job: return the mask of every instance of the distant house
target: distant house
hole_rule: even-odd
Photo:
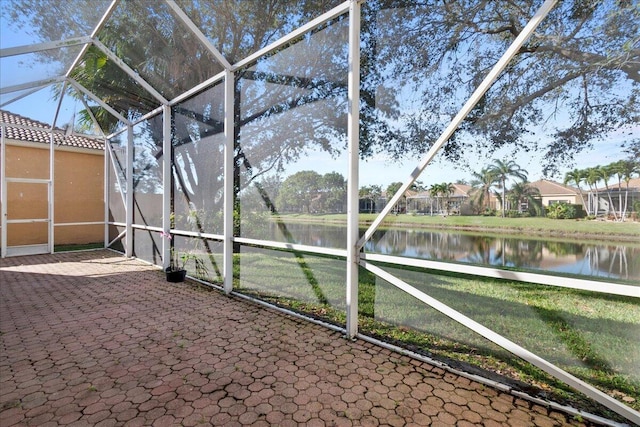
[[[57,128],[52,131],[50,125],[15,114],[0,110],[0,138],[2,145],[0,153],[2,188],[0,207],[3,213],[1,222],[2,250],[3,255],[13,255],[49,252],[54,245],[79,244],[104,242],[104,220],[105,216],[104,199],[104,144],[100,140],[73,134]],[[51,136],[53,135],[53,162],[50,158]],[[53,181],[51,180],[50,167],[53,163]]]
[[[371,197],[360,197],[359,202],[359,213],[380,213],[395,194],[388,194],[385,190],[381,194],[373,198]],[[407,198],[415,194],[415,191],[407,190],[392,210],[395,213],[405,213],[407,208]]]
[[[529,183],[530,186],[536,188],[540,193],[542,205],[546,207],[554,203],[583,204],[582,197],[587,201],[587,193],[578,188],[562,184],[549,180],[542,179],[537,181]]]
[[[598,213],[604,215],[610,215],[614,216],[620,213],[622,206],[622,211],[626,211],[627,216],[634,211],[634,204],[640,201],[640,178],[633,178],[627,182],[623,180],[620,182],[610,183],[607,188],[603,186],[597,187],[589,191],[586,200],[591,212],[593,212],[595,206],[598,206]]]
[[[407,211],[430,215],[453,214],[466,214],[470,213],[469,202],[473,188],[465,184],[452,184],[454,189],[453,193],[447,196],[441,196],[435,197],[428,191],[419,192],[411,195],[407,195]]]

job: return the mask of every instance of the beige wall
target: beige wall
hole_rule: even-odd
[[[104,222],[104,160],[102,151],[60,147],[56,147],[54,155],[54,245],[104,242],[104,225],[64,225],[65,223]],[[5,176],[15,178],[49,179],[49,145],[9,141],[5,147],[6,159],[6,167]],[[46,218],[48,214],[47,199],[47,186],[43,184],[7,183],[7,211],[9,219],[23,219]],[[42,223],[33,224],[9,224],[7,230],[7,242],[8,246],[46,243],[47,239],[46,224]]]
[[[20,146],[12,145],[10,141],[5,147],[5,151],[7,158],[5,165],[6,169],[5,173],[5,177],[39,179],[49,179],[49,149],[48,145],[40,144],[43,148],[35,148],[28,146]]]
[[[546,195],[542,197],[542,206],[548,207],[552,203],[558,201],[563,201],[570,204],[582,204],[581,198],[577,195]]]
[[[55,223],[88,222],[103,221],[104,217],[104,162],[102,154],[98,155],[85,153],[58,151],[55,154],[54,181],[54,213]]]

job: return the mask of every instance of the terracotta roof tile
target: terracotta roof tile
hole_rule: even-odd
[[[50,136],[49,131],[51,126],[45,123],[33,120],[20,115],[0,110],[0,122],[6,124],[6,133],[5,138],[28,142],[32,142],[48,144],[50,140]],[[74,134],[66,135],[63,129],[58,128],[54,128],[54,141],[57,145],[62,146],[102,150],[104,149],[104,144],[98,140]],[[27,129],[19,126],[24,126],[32,129]],[[42,128],[42,131],[32,128]],[[0,135],[2,131],[0,128]]]

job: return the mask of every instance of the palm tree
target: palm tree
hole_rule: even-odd
[[[618,204],[620,217],[619,218],[620,222],[624,220],[623,211],[622,206],[623,208],[622,199],[622,180],[624,175],[623,170],[621,163],[623,161],[618,161],[610,165],[614,174],[618,181]]]
[[[607,193],[609,203],[609,207],[607,212],[607,216],[611,211],[613,206],[613,202],[612,202],[610,189],[608,185],[608,181],[614,174],[614,170],[610,164],[605,166],[601,166],[597,169],[601,180],[603,180]],[[619,221],[618,220],[617,214],[615,209],[613,209],[613,213],[615,221]]]
[[[473,178],[472,185],[476,190],[473,196],[473,204],[482,208],[489,209],[491,187],[496,183],[496,176],[490,168],[483,168],[478,172],[473,172],[472,174]]]
[[[502,217],[505,217],[506,200],[505,196],[506,190],[506,180],[510,177],[517,178],[523,181],[527,180],[528,172],[520,167],[514,160],[504,160],[494,159],[492,165],[488,167],[496,177],[499,182],[502,192],[502,198],[501,202],[502,212]]]
[[[440,207],[439,196],[441,193],[442,188],[440,184],[432,184],[429,189],[429,194],[430,192],[431,197],[436,198],[436,205],[438,213],[440,211]]]
[[[640,163],[635,161],[629,160],[621,160],[617,162],[617,171],[618,175],[622,177],[626,184],[625,193],[624,210],[621,205],[621,221],[624,221],[626,217],[626,213],[628,205],[628,190],[630,181],[634,175],[640,174]],[[620,193],[622,189],[620,186]]]
[[[565,185],[573,183],[578,189],[583,206],[588,214],[590,214],[589,208],[585,202],[583,193],[580,187],[580,183],[585,179],[585,170],[574,169],[573,171],[568,172],[565,174],[564,183]]]
[[[438,202],[438,211],[442,211],[441,201],[440,203],[441,197],[446,198],[445,203],[444,209],[446,214],[448,215],[448,206],[449,202],[448,198],[455,190],[454,184],[444,182],[439,184],[434,184],[428,189],[432,197],[435,197]]]
[[[540,193],[538,189],[525,182],[515,183],[509,192],[507,197],[510,201],[512,203],[518,207],[518,212],[521,212],[520,205],[526,201],[530,209],[533,208],[536,215],[542,215],[542,208],[540,200]]]
[[[442,183],[441,186],[441,194],[444,196],[445,200],[445,210],[447,217],[449,214],[449,197],[455,192],[455,188],[453,184],[451,183]]]
[[[599,197],[597,183],[601,178],[599,170],[600,166],[595,167],[587,168],[585,172],[585,181],[589,187],[590,192],[595,192],[595,205],[593,214],[597,216],[598,212],[599,203],[598,201]]]

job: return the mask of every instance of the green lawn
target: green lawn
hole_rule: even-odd
[[[504,233],[524,233],[560,236],[575,236],[606,239],[617,238],[623,238],[629,240],[640,240],[640,223],[627,221],[623,223],[595,220],[559,220],[539,217],[519,218],[504,218],[493,216],[447,216],[410,215],[402,214],[400,215],[390,215],[385,218],[383,226],[408,226],[427,228],[452,228],[483,231],[488,230]],[[317,222],[339,224],[346,224],[346,214],[310,215],[290,214],[279,216],[286,222]],[[364,228],[371,223],[378,215],[374,214],[360,214],[360,223]]]
[[[431,271],[382,266],[395,275],[422,291],[592,384],[635,409],[640,409],[640,335],[640,301],[636,299],[531,284],[463,276],[458,274],[440,274]],[[565,385],[461,325],[362,269],[360,276],[359,295],[360,332],[365,333],[438,359],[461,362],[469,366],[475,366],[530,385],[553,395],[556,400],[568,399],[571,405],[612,417],[605,409],[594,409],[593,402],[588,401]],[[328,257],[295,254],[290,252],[246,247],[236,260],[234,289],[344,326],[345,320],[345,261]]]

